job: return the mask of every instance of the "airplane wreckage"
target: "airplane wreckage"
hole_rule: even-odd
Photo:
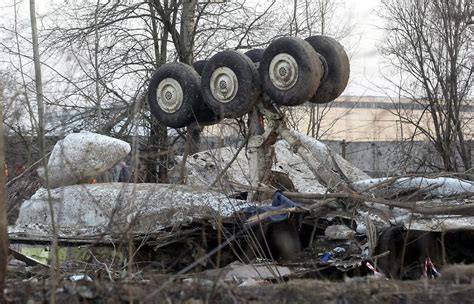
[[[341,278],[345,276],[373,276],[403,278],[440,275],[439,266],[448,263],[473,263],[472,246],[474,242],[474,182],[452,177],[430,177],[416,176],[373,178],[352,165],[321,142],[286,127],[284,108],[307,103],[330,103],[344,91],[349,77],[349,60],[342,46],[331,37],[313,36],[303,40],[292,36],[275,39],[266,49],[243,53],[229,50],[218,53],[206,61],[197,62],[194,67],[179,63],[166,63],[156,71],[149,84],[148,100],[152,114],[169,127],[179,128],[195,124],[207,125],[217,123],[223,119],[249,115],[249,134],[239,147],[224,147],[196,153],[184,160],[187,172],[186,184],[107,183],[84,183],[106,171],[131,151],[128,143],[102,135],[85,132],[69,134],[54,147],[48,163],[49,188],[42,188],[22,204],[16,224],[9,229],[11,255],[27,264],[49,267],[52,240],[57,233],[60,263],[96,262],[125,264],[127,260],[127,248],[133,244],[134,262],[153,267],[165,273],[183,274],[205,272],[220,267],[226,270],[225,279],[246,285],[272,279],[313,274],[327,278]]]

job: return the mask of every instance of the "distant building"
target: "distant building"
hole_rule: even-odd
[[[312,136],[311,123],[311,109],[315,110],[319,107],[319,117],[315,115],[317,120],[321,119],[321,127],[318,137],[324,140],[369,141],[397,141],[404,140],[412,136],[414,130],[413,126],[401,122],[400,116],[419,117],[424,109],[421,105],[414,103],[408,99],[366,96],[341,96],[333,102],[319,105],[307,103],[297,107],[286,108],[289,127]],[[238,128],[235,124],[225,121],[222,125],[208,127],[208,133],[218,136],[230,136],[239,132]],[[470,119],[474,121],[474,104],[462,108],[466,120]],[[474,136],[474,122],[465,126],[467,136],[466,140],[472,140]],[[431,124],[428,119],[419,122],[425,126]],[[418,135],[413,139],[424,140],[424,136]]]

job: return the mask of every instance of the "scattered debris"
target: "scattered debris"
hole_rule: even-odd
[[[377,279],[384,279],[387,277],[384,274],[376,270],[374,266],[369,262],[367,260],[366,264],[367,268],[368,268],[373,272],[373,276]]]
[[[259,221],[267,220],[271,222],[278,222],[288,220],[291,212],[302,212],[305,210],[301,209],[301,204],[296,203],[285,197],[280,191],[276,191],[273,195],[272,205],[263,205],[257,206],[257,205],[244,208],[242,210],[248,218],[246,222],[249,224]]]
[[[229,265],[229,271],[225,273],[224,280],[227,281],[231,281],[235,282],[240,285],[246,281],[250,280],[261,281],[281,279],[290,276],[293,272],[287,267],[274,265],[272,262],[262,263],[244,264],[236,262]]]
[[[331,240],[346,240],[353,239],[355,236],[356,232],[345,225],[331,225],[326,228],[324,233],[326,237]]]
[[[425,278],[429,278],[433,279],[439,277],[441,277],[441,275],[438,271],[435,266],[432,262],[430,257],[426,257],[425,260],[423,272],[423,277]]]
[[[91,282],[93,281],[91,277],[90,279],[90,276],[83,274],[79,274],[81,275],[72,275],[67,278],[71,281],[78,281],[82,280]]]
[[[320,278],[335,280],[365,277],[375,279],[400,278],[404,279],[445,278],[445,271],[439,267],[445,263],[474,262],[469,245],[474,239],[474,183],[453,178],[404,177],[373,179],[343,159],[317,140],[292,131],[281,134],[289,142],[279,141],[275,144],[275,162],[272,169],[290,178],[292,186],[281,192],[263,185],[253,188],[248,175],[248,160],[243,149],[231,164],[226,163],[235,151],[229,147],[198,153],[188,158],[188,185],[111,183],[67,185],[46,191],[43,187],[22,204],[16,225],[9,228],[12,260],[11,267],[18,269],[34,266],[49,268],[52,238],[50,201],[58,229],[59,259],[66,265],[90,264],[103,270],[108,281],[120,280],[128,276],[130,247],[135,248],[133,260],[139,270],[148,267],[162,274],[172,274],[154,294],[178,278],[186,284],[218,289],[222,286],[237,286],[241,289],[304,278]],[[97,299],[96,278],[79,269],[64,276],[69,280],[63,289],[83,299]],[[103,159],[101,169],[75,172],[81,179],[65,178],[77,184],[84,176],[90,177],[109,167],[128,150],[118,142],[120,153],[110,162]],[[256,189],[274,199],[257,202],[244,199]],[[468,276],[453,279],[464,282]],[[208,190],[213,183],[219,187]],[[226,167],[225,175],[221,170]]]

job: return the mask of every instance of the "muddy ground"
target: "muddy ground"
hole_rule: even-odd
[[[238,286],[218,278],[178,278],[162,275],[138,273],[127,279],[117,279],[113,281],[104,277],[93,277],[92,281],[84,280],[72,281],[73,277],[67,275],[63,276],[57,288],[52,288],[49,279],[38,272],[34,277],[17,271],[10,271],[5,293],[7,303],[43,303],[50,302],[52,290],[55,290],[56,299],[58,303],[216,303],[474,303],[474,266],[444,266],[442,278],[400,281],[391,279],[377,279],[370,277],[347,278],[340,281],[333,281],[314,279],[292,279],[278,283],[270,281],[261,282],[253,286]]]

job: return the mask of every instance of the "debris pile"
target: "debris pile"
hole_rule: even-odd
[[[262,183],[256,188],[249,183],[247,158],[244,149],[234,157],[235,151],[229,147],[200,152],[187,158],[188,185],[115,183],[77,184],[84,176],[90,177],[107,169],[128,152],[127,146],[113,140],[100,140],[107,147],[117,152],[114,157],[109,156],[101,161],[87,162],[84,155],[76,158],[89,169],[76,169],[73,165],[61,177],[67,185],[49,190],[41,189],[22,205],[16,225],[10,228],[11,252],[15,258],[10,266],[18,269],[36,265],[48,266],[51,251],[50,242],[53,236],[51,214],[55,217],[62,262],[66,265],[89,263],[99,265],[105,261],[115,266],[127,264],[129,245],[137,248],[133,259],[139,266],[166,274],[185,277],[185,282],[204,284],[210,278],[241,286],[251,286],[300,278],[321,278],[335,280],[351,277],[369,277],[375,279],[398,278],[407,279],[436,278],[443,274],[442,264],[451,263],[474,263],[469,246],[474,240],[474,183],[456,178],[401,177],[372,179],[315,139],[291,131],[286,135],[292,142],[278,141],[275,145],[275,161],[272,169],[288,176],[294,184],[294,189],[278,191]],[[273,199],[259,202],[244,199],[244,194],[257,190],[267,194]],[[108,266],[107,275],[112,278],[119,277],[121,272]],[[80,133],[71,135],[86,138],[93,135]],[[52,172],[56,171],[53,159],[54,152],[50,161]],[[54,149],[64,146],[65,140]],[[309,164],[304,158],[312,158]]]

